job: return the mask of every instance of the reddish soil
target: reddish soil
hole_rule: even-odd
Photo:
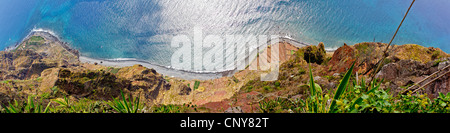
[[[198,107],[204,107],[210,109],[209,111],[212,113],[222,113],[227,109],[233,106],[234,107],[241,107],[243,113],[256,113],[258,110],[259,106],[257,100],[257,96],[259,93],[255,91],[251,91],[253,92],[243,93],[237,94],[230,99],[228,99],[218,102],[212,102],[204,104]]]

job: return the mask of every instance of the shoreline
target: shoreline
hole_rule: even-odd
[[[89,63],[91,64],[98,63],[99,65],[115,67],[125,67],[134,65],[139,64],[145,67],[155,69],[159,73],[171,77],[175,77],[187,80],[203,80],[216,79],[224,77],[228,77],[233,75],[240,70],[236,68],[231,70],[219,71],[216,72],[212,71],[194,71],[184,70],[172,68],[169,66],[165,66],[151,63],[147,61],[132,58],[120,59],[102,59],[87,57],[80,54],[78,50],[72,49],[67,43],[62,41],[52,32],[47,30],[41,29],[34,29],[20,42],[11,47],[6,47],[5,51],[13,50],[17,48],[22,42],[26,40],[32,36],[36,35],[44,37],[45,39],[53,42],[57,42],[63,46],[67,50],[77,55],[80,62],[83,63]],[[300,42],[291,38],[287,36],[281,36],[279,42],[279,43],[284,42],[288,43],[294,46],[299,48],[311,45],[306,43]],[[243,60],[248,60],[255,59],[256,57],[247,57]],[[260,51],[251,51],[254,52],[262,52]],[[268,43],[272,41],[269,39]]]
[[[94,58],[83,56],[79,56],[80,62],[85,63],[97,63],[100,65],[116,67],[123,67],[132,66],[136,64],[139,64],[145,67],[155,69],[159,73],[167,76],[181,78],[187,80],[207,80],[233,76],[236,72],[241,71],[236,68],[231,70],[219,71],[194,71],[184,70],[172,68],[169,66],[165,66],[151,63],[147,61],[132,58],[110,59],[102,59]],[[285,42],[290,44],[298,48],[299,48],[311,45],[312,44],[303,43],[293,39],[289,37],[280,37],[279,43]],[[257,57],[252,57],[246,56],[244,61],[248,60],[249,62],[253,62]],[[254,50],[252,53],[256,52],[260,53],[265,50],[260,51]],[[269,39],[267,43],[272,42]],[[334,51],[326,51],[329,52],[335,52]],[[272,43],[268,45],[273,45]]]
[[[89,64],[97,63],[100,65],[106,66],[117,67],[123,67],[132,66],[138,64],[139,64],[150,69],[154,69],[155,70],[159,73],[166,76],[173,77],[181,78],[187,80],[206,80],[219,78],[233,75],[235,71],[236,70],[230,70],[218,72],[195,72],[183,70],[176,69],[165,66],[153,64],[145,61],[134,59],[121,60],[107,59],[98,59],[82,56],[79,57],[80,62],[85,63],[91,63]]]

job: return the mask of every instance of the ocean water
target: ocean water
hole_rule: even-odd
[[[170,42],[175,35],[192,35],[194,26],[201,26],[204,35],[272,35],[276,34],[287,35],[298,41],[315,45],[323,41],[329,50],[343,45],[343,43],[351,44],[374,41],[388,43],[412,0],[225,0],[106,0],[0,0],[0,50],[20,42],[31,30],[46,30],[54,32],[62,40],[68,42],[86,57],[106,59],[118,59],[134,58],[165,66],[170,66],[170,59],[176,48],[170,48]],[[450,53],[450,0],[417,0],[393,43],[398,45],[405,44],[417,44],[428,47],[437,47]]]

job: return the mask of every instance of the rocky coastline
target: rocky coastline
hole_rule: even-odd
[[[70,48],[68,44],[62,42],[56,37],[44,32],[34,32],[17,45],[15,49],[0,52],[0,103],[5,106],[15,100],[24,100],[31,95],[44,99],[47,103],[54,99],[59,99],[66,96],[75,101],[82,99],[101,100],[110,100],[120,96],[121,92],[137,97],[147,105],[172,105],[193,104],[203,109],[199,112],[227,112],[228,108],[239,107],[241,112],[254,112],[257,108],[257,102],[262,98],[270,97],[304,98],[307,94],[307,87],[309,76],[307,71],[310,65],[316,82],[326,91],[335,89],[344,72],[345,73],[354,61],[356,65],[354,72],[359,77],[352,77],[357,80],[366,79],[371,80],[370,74],[376,73],[376,78],[384,79],[381,88],[393,90],[392,95],[396,95],[408,87],[428,76],[447,64],[449,59],[450,55],[437,48],[428,48],[414,44],[396,45],[392,46],[386,59],[382,61],[383,67],[378,73],[372,69],[382,57],[382,51],[388,44],[376,42],[366,42],[353,45],[344,44],[335,51],[325,51],[325,44],[313,45],[300,47],[287,41],[283,41],[274,45],[279,45],[281,49],[280,54],[280,62],[279,75],[277,81],[260,81],[260,75],[264,71],[256,71],[247,69],[233,72],[204,74],[202,76],[214,76],[213,79],[202,79],[201,76],[190,79],[184,79],[173,77],[162,67],[139,64],[146,63],[137,61],[116,65],[124,62],[107,60],[98,60],[80,56],[78,51]],[[450,74],[448,74],[424,88],[420,93],[427,93],[430,98],[436,98],[439,92],[445,93],[450,92]],[[189,75],[193,73],[180,71],[174,73],[182,75]],[[263,51],[269,52],[270,47]],[[159,72],[166,71],[164,75]],[[259,63],[255,61],[251,63]]]

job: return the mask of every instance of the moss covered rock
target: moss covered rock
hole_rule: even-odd
[[[122,78],[118,78],[114,75],[108,72],[100,71],[94,71],[88,70],[80,72],[72,72],[66,69],[59,70],[59,77],[55,84],[58,87],[66,93],[73,96],[78,97],[86,97],[92,99],[110,100],[113,97],[117,97],[122,89],[130,88],[131,82]]]
[[[143,97],[146,99],[152,100],[156,100],[160,95],[171,88],[171,84],[164,79],[163,75],[162,75],[158,73],[153,69],[149,69],[138,64],[128,67],[124,67],[119,70],[116,74],[119,78],[122,78],[127,80],[130,81],[131,85],[130,91],[140,92],[143,93]]]
[[[411,59],[412,60],[418,61],[422,63],[426,63],[433,60],[443,58],[450,57],[447,53],[443,52],[441,49],[432,47],[425,47],[415,44],[407,44],[403,45],[400,45],[393,47],[390,53],[393,55],[390,55],[401,60]]]

